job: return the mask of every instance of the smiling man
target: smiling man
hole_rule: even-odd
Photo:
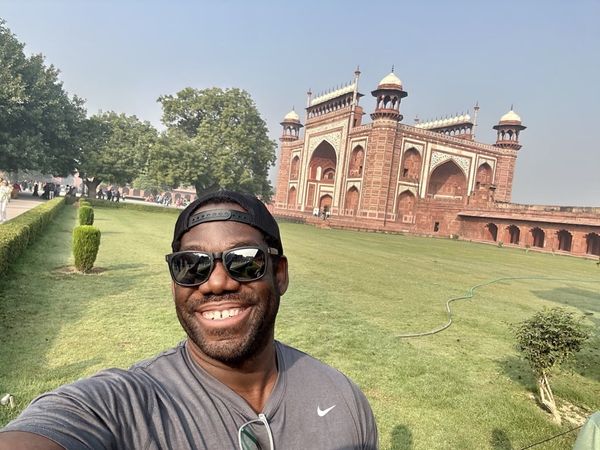
[[[360,389],[340,372],[274,339],[274,327],[280,301],[288,286],[288,263],[284,255],[278,225],[262,202],[253,196],[229,191],[219,191],[202,196],[183,211],[176,222],[171,254],[166,257],[172,280],[172,290],[178,319],[189,337],[178,346],[127,370],[113,369],[103,371],[88,379],[78,381],[37,398],[23,413],[0,432],[0,449],[162,449],[341,450],[377,448],[377,429],[371,409]]]

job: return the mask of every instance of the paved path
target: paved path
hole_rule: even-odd
[[[33,208],[46,201],[37,197],[33,197],[31,192],[20,192],[18,199],[13,199],[8,203],[7,212],[7,219],[9,220]]]

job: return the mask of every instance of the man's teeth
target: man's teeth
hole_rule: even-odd
[[[242,308],[233,308],[229,309],[218,311],[220,310],[214,310],[203,312],[202,315],[205,318],[211,320],[222,320],[231,317],[233,317],[239,314]]]

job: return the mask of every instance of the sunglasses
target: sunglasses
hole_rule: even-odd
[[[244,423],[238,430],[238,441],[240,450],[274,450],[274,442],[270,427],[264,414],[259,414],[258,418]]]
[[[236,248],[216,253],[197,251],[182,251],[166,255],[166,259],[172,279],[176,284],[186,287],[198,286],[206,282],[209,278],[215,266],[215,261],[220,260],[229,276],[238,282],[249,282],[262,278],[266,272],[267,264],[267,254],[278,255],[278,250],[274,248],[265,248],[254,246]]]

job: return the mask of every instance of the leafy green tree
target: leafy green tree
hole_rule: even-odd
[[[89,195],[93,195],[100,183],[104,182],[122,185],[129,183],[143,172],[147,164],[149,152],[157,139],[157,130],[148,122],[142,122],[137,117],[111,112],[107,112],[91,117],[87,120],[84,133],[82,156],[77,167],[80,175],[88,190]]]
[[[275,161],[275,142],[268,138],[266,126],[249,94],[243,90],[214,88],[202,90],[186,88],[174,95],[161,96],[158,100],[162,105],[163,111],[162,121],[168,127],[164,137],[151,153],[148,169],[153,178],[162,178],[169,185],[193,185],[199,195],[204,191],[222,188],[246,191],[268,200],[272,194],[272,188],[268,180],[268,171]]]
[[[59,71],[52,66],[45,67],[43,56],[39,54],[28,57],[24,54],[24,47],[6,26],[4,21],[0,20],[0,168],[8,171],[35,170],[56,175],[66,175],[74,170],[80,154],[80,134],[85,115],[82,100],[76,97],[70,98],[58,79]]]
[[[552,414],[556,422],[560,424],[561,420],[549,382],[550,371],[555,367],[580,350],[583,344],[589,337],[589,333],[575,317],[573,313],[569,312],[562,308],[545,309],[514,326],[514,330],[518,348],[525,360],[529,363],[535,374],[539,392],[540,404]]]

